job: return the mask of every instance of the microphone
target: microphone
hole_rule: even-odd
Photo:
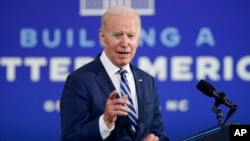
[[[236,110],[238,106],[234,104],[230,101],[229,101],[224,93],[220,93],[216,91],[215,87],[214,87],[210,84],[208,83],[204,80],[200,80],[199,83],[198,83],[196,88],[206,95],[210,97],[212,97],[219,101],[220,101],[220,103],[225,105],[231,109],[233,111],[235,111]]]

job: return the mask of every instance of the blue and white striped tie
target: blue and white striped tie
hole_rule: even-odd
[[[133,105],[133,102],[131,96],[131,91],[129,87],[128,81],[126,77],[127,70],[120,70],[119,72],[121,76],[121,81],[120,85],[121,91],[121,96],[126,95],[128,95],[128,98],[131,104],[130,105],[126,105],[130,110],[130,112],[128,114],[129,120],[130,118],[131,129],[132,129],[134,133],[136,133],[137,127],[137,123],[138,121],[135,109]]]

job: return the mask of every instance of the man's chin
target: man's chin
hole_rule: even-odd
[[[118,63],[120,64],[118,64],[120,68],[122,68],[126,66],[126,65],[130,63],[130,62],[126,60],[127,61],[122,61]]]

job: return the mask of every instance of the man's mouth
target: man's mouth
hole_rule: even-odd
[[[129,54],[129,52],[118,52],[118,54],[125,55]]]

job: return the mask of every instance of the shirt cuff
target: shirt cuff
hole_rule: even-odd
[[[105,115],[102,114],[99,118],[99,128],[102,139],[106,139],[110,134],[112,130],[113,132],[113,130],[115,127],[115,125],[110,128],[107,127],[104,121],[103,116]]]

